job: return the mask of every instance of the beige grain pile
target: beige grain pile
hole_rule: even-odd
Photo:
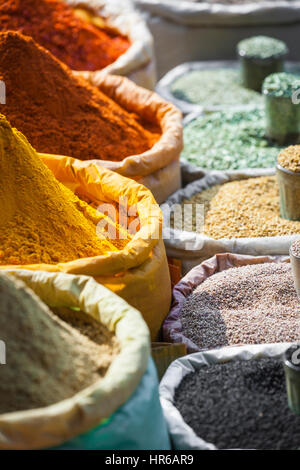
[[[244,180],[234,181],[221,185],[217,185],[193,196],[188,200],[184,200],[181,205],[187,204],[204,204],[205,213],[204,230],[200,232],[215,239],[227,238],[258,237],[267,237],[283,235],[290,235],[300,233],[300,222],[283,219],[280,215],[279,192],[276,177],[271,176],[269,177],[263,177],[251,178]],[[193,218],[192,222],[193,230],[196,231],[197,226],[196,211],[193,210]],[[176,229],[176,224],[173,220],[173,225]]]
[[[300,145],[293,145],[295,146],[290,146],[281,151],[278,157],[278,162],[280,166],[286,169],[296,173],[300,173]]]
[[[4,274],[0,274],[0,339],[6,343],[6,365],[0,365],[0,413],[32,409],[47,406],[68,398],[94,383],[106,372],[108,367],[118,352],[118,345],[111,337],[108,344],[102,345],[97,344],[55,316],[39,298],[21,282]]]

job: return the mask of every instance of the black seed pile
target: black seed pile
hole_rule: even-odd
[[[281,361],[273,359],[261,359],[249,361],[238,361],[201,367],[198,371],[185,376],[175,393],[175,406],[180,412],[185,422],[192,427],[196,434],[207,442],[213,443],[218,449],[266,449],[283,450],[300,448],[300,416],[292,413],[288,407],[284,371]]]
[[[249,265],[229,269],[218,273],[208,278],[194,290],[184,303],[180,317],[184,335],[190,339],[201,349],[208,349],[230,345],[255,344],[285,342],[294,342],[300,339],[300,303],[295,288],[290,264],[284,263],[264,263],[266,264]]]

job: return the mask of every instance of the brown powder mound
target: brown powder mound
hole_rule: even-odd
[[[130,44],[126,37],[105,27],[104,21],[98,18],[98,23],[102,25],[100,29],[78,17],[72,8],[61,0],[6,0],[1,2],[0,9],[0,31],[17,31],[32,37],[37,42],[44,47],[74,70],[99,70],[114,62],[117,58],[127,50]]]
[[[23,135],[16,130],[11,128],[5,117],[0,115],[0,265],[45,263],[54,264],[58,262],[65,262],[80,258],[95,256],[118,249],[108,240],[99,238],[96,232],[96,224],[102,216],[95,210],[79,199],[68,189],[56,180],[50,170],[46,167]]]
[[[143,153],[153,146],[160,136],[145,129],[137,116],[126,111],[96,88],[91,86],[84,80],[74,76],[69,68],[53,57],[51,53],[36,44],[33,40],[18,33],[0,33],[0,79],[6,83],[6,104],[0,106],[0,111],[7,116],[12,125],[22,132],[37,151],[41,152],[66,155],[83,160],[92,159],[121,161],[127,156]]]
[[[117,353],[117,346],[111,342],[105,350],[53,315],[47,307],[22,283],[6,275],[0,274],[0,325],[1,339],[6,345],[6,365],[0,365],[0,413],[32,409],[47,406],[68,398],[94,383],[104,374]]]

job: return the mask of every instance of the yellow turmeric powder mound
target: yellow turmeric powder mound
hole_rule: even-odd
[[[45,165],[23,135],[11,126],[4,116],[0,114],[0,265],[7,265],[44,263],[51,264],[100,255],[117,249],[110,240],[101,239],[96,232],[96,223],[102,218],[97,211],[81,200],[62,184],[56,180],[51,172]]]

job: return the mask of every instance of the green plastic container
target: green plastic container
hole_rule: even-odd
[[[263,83],[263,92],[265,103],[266,127],[266,133],[268,137],[281,145],[291,145],[300,143],[300,76],[289,73],[281,73],[268,76]]]

